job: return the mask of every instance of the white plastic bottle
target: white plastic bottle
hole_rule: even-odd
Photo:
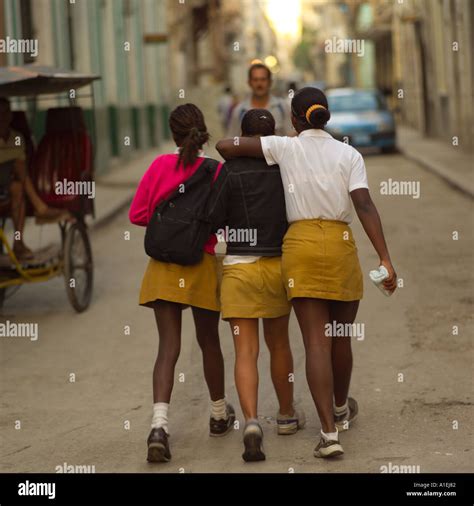
[[[389,275],[388,271],[385,266],[381,265],[378,270],[372,270],[369,272],[369,276],[372,281],[379,290],[381,290],[384,295],[389,296],[393,293],[385,289],[383,285],[383,281],[387,279]]]

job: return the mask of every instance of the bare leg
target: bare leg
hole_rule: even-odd
[[[20,181],[13,181],[10,186],[11,204],[11,210],[14,229],[16,232],[20,232],[20,238],[17,242],[23,242],[23,233],[25,221],[25,213],[26,207],[24,197],[23,187]]]
[[[180,304],[164,301],[157,301],[154,306],[154,310],[159,334],[159,348],[153,372],[153,395],[154,403],[160,402],[169,403],[174,383],[174,377],[175,367],[180,353],[182,312]]]
[[[39,196],[29,176],[24,162],[20,160],[17,160],[15,166],[15,177],[23,184],[24,190],[35,211],[36,216],[48,220],[71,220],[72,217],[68,210],[49,207]]]
[[[292,302],[301,330],[303,337],[306,355],[306,373],[308,384],[320,418],[322,429],[325,433],[336,431],[333,412],[333,379],[331,353],[332,340],[325,335],[325,326],[329,321],[329,302],[321,299],[303,298],[294,298]]]
[[[336,406],[343,406],[347,400],[350,384],[353,360],[352,360],[351,337],[348,336],[344,337],[332,337],[332,365],[334,381],[334,394]],[[359,305],[359,301],[352,301],[348,302],[338,301],[330,301],[330,321],[345,324],[347,323],[352,324],[356,317]]]
[[[294,415],[293,402],[293,383],[290,379],[290,374],[293,373],[293,360],[290,346],[288,333],[289,315],[276,318],[263,319],[264,337],[270,353],[272,381],[275,389],[279,404],[279,414]]]
[[[224,398],[225,394],[224,365],[223,355],[221,350],[218,330],[219,316],[219,312],[193,307],[192,309],[196,332],[197,340],[202,352],[204,373],[210,396],[212,401],[216,401]]]
[[[14,228],[14,235],[13,250],[16,256],[20,258],[27,256],[32,256],[32,251],[23,243],[23,234],[25,222],[26,206],[24,195],[23,186],[20,181],[13,181],[10,186],[11,204],[11,211]],[[19,232],[19,239],[15,238]]]
[[[47,205],[43,202],[37,193],[27,172],[26,166],[23,161],[17,160],[15,167],[15,175],[17,180],[21,182],[28,197],[36,212],[43,212],[47,209]]]
[[[258,372],[257,363],[259,351],[258,319],[246,319],[240,318],[230,320],[231,329],[234,340],[235,352],[235,381],[242,411],[246,420],[253,418],[257,419],[258,377]]]

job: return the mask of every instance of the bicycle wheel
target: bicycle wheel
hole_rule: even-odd
[[[64,244],[64,274],[66,285],[66,290],[71,304],[77,312],[81,312],[87,309],[91,300],[93,285],[93,263],[91,247],[86,227],[84,223],[79,222],[73,224],[67,229]]]

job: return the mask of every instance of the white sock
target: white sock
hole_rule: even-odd
[[[321,430],[321,434],[323,438],[327,441],[329,440],[334,441],[338,441],[338,431],[336,427],[336,432],[328,433],[326,433]]]
[[[220,399],[216,401],[211,401],[211,417],[216,420],[222,419],[226,420],[228,418],[226,410],[226,402],[225,397],[222,399]]]
[[[334,404],[334,409],[335,415],[339,416],[344,414],[348,412],[348,402],[346,398],[346,401],[344,405],[340,407],[339,407]]]
[[[159,428],[163,428],[167,434],[169,434],[168,427],[168,415],[169,403],[162,402],[158,402],[153,404],[153,414],[151,426],[152,429]]]

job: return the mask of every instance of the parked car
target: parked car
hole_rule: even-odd
[[[349,143],[356,148],[365,147],[378,147],[384,152],[392,152],[396,150],[396,129],[393,114],[388,108],[384,96],[379,90],[348,88],[329,89],[326,93],[328,100],[331,117],[326,128],[329,133],[339,140]]]

